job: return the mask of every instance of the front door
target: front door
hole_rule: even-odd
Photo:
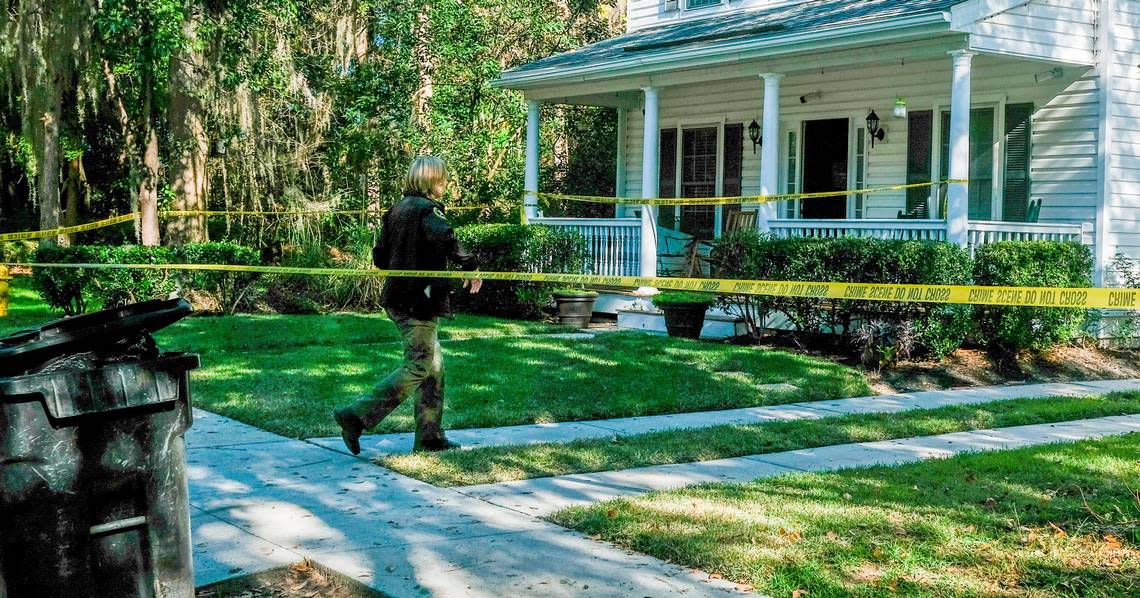
[[[843,191],[848,189],[849,139],[849,119],[830,119],[826,120],[806,121],[804,125],[802,192],[806,194],[824,192]],[[800,202],[802,218],[823,219],[845,219],[847,215],[847,199],[845,195],[831,198],[805,199]]]

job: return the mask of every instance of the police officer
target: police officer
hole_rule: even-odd
[[[341,429],[344,442],[353,455],[360,452],[359,438],[365,430],[373,428],[413,393],[418,393],[415,409],[416,424],[414,451],[440,451],[459,446],[446,439],[441,427],[444,387],[443,359],[438,338],[438,320],[439,316],[452,317],[449,298],[451,283],[445,279],[394,277],[386,281],[380,301],[400,332],[404,353],[404,362],[377,385],[370,394],[333,413]],[[405,196],[384,216],[380,242],[373,250],[373,263],[380,269],[403,270],[444,270],[449,262],[466,270],[475,270],[475,260],[459,243],[439,201],[446,187],[448,173],[444,162],[436,156],[423,156],[413,162],[407,174]],[[463,286],[473,293],[479,293],[482,280],[465,280]]]

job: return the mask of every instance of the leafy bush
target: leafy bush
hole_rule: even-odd
[[[664,291],[657,294],[652,297],[652,302],[654,306],[659,308],[678,307],[696,307],[703,306],[708,307],[714,305],[717,301],[716,295],[706,293],[686,291]]]
[[[257,275],[250,273],[108,269],[35,268],[33,285],[49,305],[69,315],[83,313],[97,299],[105,309],[140,301],[165,298],[176,292],[197,291],[207,293],[216,299],[224,310],[231,312],[241,305],[248,305],[256,285]],[[231,243],[190,244],[174,249],[163,247],[89,245],[68,247],[45,246],[37,250],[35,260],[42,263],[143,264],[173,264],[180,263],[250,265],[259,264],[259,254],[252,249]]]
[[[554,288],[552,294],[557,296],[574,297],[597,297],[598,293],[595,291],[578,288],[564,287]]]
[[[215,297],[223,310],[232,314],[241,307],[251,307],[258,292],[257,282],[260,276],[258,273],[214,271],[185,271],[180,273],[183,289],[209,293]],[[260,264],[260,253],[255,249],[229,242],[190,243],[176,249],[174,253],[175,261],[190,264],[255,265]]]
[[[976,285],[999,286],[1090,287],[1092,283],[1093,259],[1090,250],[1081,244],[1068,242],[1030,242],[1010,241],[986,245],[978,249],[975,256],[974,281]],[[1087,309],[1059,308],[977,306],[976,323],[980,339],[995,356],[1009,359],[1022,350],[1041,350],[1075,340],[1082,334],[1087,317]]]
[[[712,254],[718,277],[736,279],[903,284],[969,284],[972,260],[964,249],[950,243],[923,241],[898,241],[848,237],[831,239],[804,238],[772,239],[750,230],[728,234],[717,243]],[[861,325],[874,322],[882,334],[876,335],[875,343],[894,342],[905,334],[908,346],[918,353],[939,357],[961,346],[969,330],[970,312],[969,307],[928,305],[919,303],[786,297],[755,296],[725,299],[728,308],[750,313],[758,322],[771,313],[781,314],[803,334],[837,333],[850,346],[855,346],[857,337],[866,337],[866,331],[856,334]]]
[[[586,261],[585,241],[578,233],[560,228],[534,225],[516,225],[497,224],[467,226],[456,229],[457,238],[477,259],[480,269],[487,271],[521,272],[583,273]],[[463,311],[521,318],[539,318],[548,304],[555,285],[539,283],[487,280],[479,294],[455,293],[455,307]]]
[[[34,258],[38,244],[32,241],[11,241],[7,242],[0,242],[0,263],[5,262],[29,262]]]

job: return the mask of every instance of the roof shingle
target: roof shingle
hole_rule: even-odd
[[[684,46],[697,47],[735,40],[764,38],[783,34],[815,31],[946,11],[963,0],[815,0],[803,3],[717,16],[698,20],[686,20],[622,35],[567,52],[542,59],[509,70],[504,74],[510,76],[557,67],[572,67],[608,61],[669,48],[673,49]]]

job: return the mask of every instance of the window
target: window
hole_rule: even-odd
[[[993,107],[971,109],[969,140],[970,150],[968,211],[970,220],[994,220],[993,199],[994,161],[994,149],[996,141],[995,112]],[[941,170],[943,179],[949,178],[950,128],[950,111],[941,112],[942,140]]]
[[[718,143],[717,145],[718,131],[716,127],[684,129],[682,133],[681,176],[681,198],[703,198],[716,196]],[[704,205],[702,206],[681,206],[680,231],[700,239],[710,239],[715,236],[716,206]]]
[[[686,9],[695,9],[721,5],[724,0],[686,0]]]
[[[788,131],[787,158],[787,166],[785,184],[785,193],[789,194],[793,194],[797,193],[798,171],[798,136],[796,131]],[[784,204],[785,217],[789,219],[793,219],[798,217],[796,200],[786,200]]]

